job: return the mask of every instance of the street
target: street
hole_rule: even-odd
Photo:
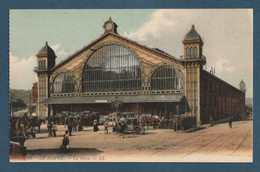
[[[58,125],[57,137],[48,137],[46,124],[43,124],[41,128],[42,132],[36,135],[36,139],[30,139],[25,142],[25,146],[27,147],[27,161],[56,161],[65,162],[69,161],[104,162],[252,162],[253,158],[253,120],[249,121],[243,121],[233,122],[233,128],[229,127],[228,123],[219,124],[212,127],[207,126],[203,129],[187,133],[179,131],[178,132],[168,129],[153,129],[150,127],[146,130],[144,135],[138,135],[128,134],[124,137],[117,135],[110,130],[109,134],[105,134],[103,126],[99,126],[99,132],[93,132],[93,127],[84,127],[84,131],[73,131],[70,137],[70,149],[66,152],[62,152],[60,148],[65,130],[68,130],[62,125]]]

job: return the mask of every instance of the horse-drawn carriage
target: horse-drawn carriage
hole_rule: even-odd
[[[177,117],[172,117],[170,118],[162,118],[161,122],[160,120],[159,128],[162,129],[173,129],[177,130],[178,126],[181,126],[180,123],[181,118]]]
[[[146,127],[150,126],[154,126],[153,127],[155,130],[158,125],[159,127],[160,122],[160,118],[156,115],[146,114],[142,114],[141,118],[141,122],[143,126],[148,126]]]
[[[72,112],[64,111],[60,113],[55,115],[54,118],[55,122],[57,122],[57,124],[64,125],[68,125],[68,122],[72,122],[77,124],[80,125],[85,126],[89,126],[93,125],[93,121],[95,120],[99,120],[99,113],[97,112],[83,111],[85,112]]]
[[[143,125],[140,122],[138,115],[132,112],[124,112],[122,113],[118,113],[116,117],[114,113],[108,115],[107,120],[104,124],[105,125],[105,129],[107,132],[108,134],[108,127],[112,127],[114,132],[118,133],[127,134],[133,133],[134,134],[143,134],[145,133],[145,129]]]
[[[183,115],[175,115],[171,118],[166,118],[162,119],[161,124],[160,122],[159,128],[163,129],[167,129],[182,130],[184,131],[188,129],[193,128],[196,126],[196,117],[190,117]]]
[[[145,133],[145,129],[143,125],[139,123],[139,119],[135,117],[131,117],[133,118],[127,118],[126,121],[126,131],[124,132],[129,133],[139,134],[143,134]]]
[[[92,126],[94,121],[95,120],[99,121],[99,112],[95,112],[85,111],[82,113],[83,114],[78,116],[79,120],[79,123],[83,126]]]

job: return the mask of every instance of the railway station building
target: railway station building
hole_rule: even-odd
[[[206,58],[203,54],[203,41],[193,25],[190,31],[184,36],[183,43],[183,56],[177,58],[157,48],[150,48],[146,46],[119,35],[117,31],[118,25],[110,19],[103,24],[104,33],[101,36],[70,56],[66,59],[58,64],[56,64],[56,57],[55,53],[47,43],[37,52],[37,67],[33,70],[37,73],[38,81],[38,103],[37,107],[38,115],[45,117],[66,111],[74,112],[93,111],[102,114],[107,114],[116,111],[110,104],[116,100],[122,102],[118,110],[122,112],[135,112],[139,114],[165,115],[169,116],[176,115],[183,115],[196,117],[196,125],[208,123],[211,115],[214,120],[230,117],[236,113],[241,113],[245,107],[245,83],[241,81],[239,89],[233,86],[217,77],[211,72],[208,72],[202,68],[206,63]]]

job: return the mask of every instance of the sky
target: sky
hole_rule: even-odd
[[[253,10],[249,9],[150,9],[134,10],[130,9],[126,10],[105,10],[10,10],[10,88],[15,89],[31,89],[33,83],[37,81],[36,74],[32,71],[36,64],[36,53],[44,46],[46,41],[52,47],[55,52],[57,57],[56,64],[65,59],[70,55],[84,47],[104,33],[103,27],[103,23],[111,17],[114,22],[118,25],[118,33],[123,36],[153,48],[158,48],[177,58],[184,54],[182,41],[193,24],[204,41],[203,54],[208,59],[204,69],[209,71],[211,67],[215,67],[215,75],[234,86],[239,88],[239,82],[243,79],[246,84],[247,91],[246,97],[253,97]]]

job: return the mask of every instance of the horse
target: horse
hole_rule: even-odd
[[[157,125],[158,126],[160,121],[158,117],[154,116],[150,117],[143,116],[141,120],[141,124],[144,126],[147,126],[148,129],[148,126],[153,126],[153,127],[155,130]]]
[[[38,133],[40,133],[40,127],[42,122],[46,123],[45,122],[45,119],[37,117],[31,117],[33,118],[29,118],[29,123],[30,123],[29,127],[32,128],[34,127],[38,127]]]
[[[104,124],[105,128],[105,134],[108,134],[108,128],[111,127],[112,127],[112,129],[114,132],[117,124],[115,121],[111,121],[107,120]]]

